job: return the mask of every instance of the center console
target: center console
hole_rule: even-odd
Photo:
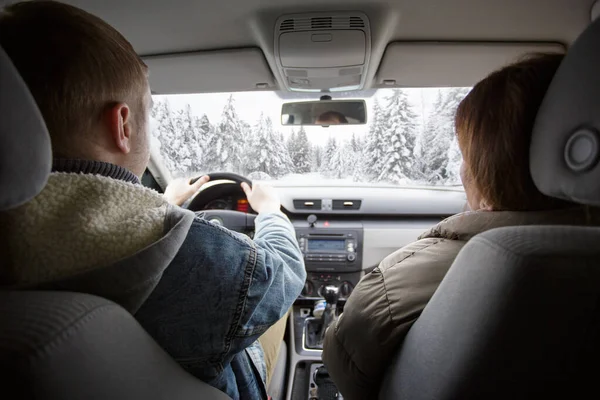
[[[342,310],[348,297],[362,276],[363,270],[363,228],[361,222],[345,221],[320,221],[313,215],[305,221],[298,221],[294,223],[298,242],[302,252],[307,273],[307,279],[301,295],[293,307],[288,324],[291,335],[291,370],[287,396],[287,400],[315,400],[342,399],[321,360],[324,332],[335,320]]]
[[[334,383],[330,378],[321,358],[322,354],[322,335],[324,326],[333,322],[324,314],[319,317],[313,313],[315,300],[300,300],[293,308],[288,321],[292,339],[289,348],[291,356],[289,361],[291,366],[288,384],[287,400],[343,400]],[[331,286],[325,290],[326,297],[330,292]],[[341,300],[338,304],[338,311],[343,302]]]
[[[296,235],[303,254],[307,273],[307,280],[301,295],[302,298],[314,299],[323,298],[323,289],[327,286],[334,286],[339,289],[341,299],[347,298],[360,279],[363,266],[363,233],[362,224],[349,222],[331,222],[325,221],[320,223],[316,221],[312,224],[308,223],[296,224]]]

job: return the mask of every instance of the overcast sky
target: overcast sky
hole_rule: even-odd
[[[236,92],[234,96],[236,110],[241,119],[253,125],[257,120],[261,112],[272,119],[274,128],[278,131],[283,132],[286,137],[290,134],[293,127],[281,126],[281,106],[284,101],[272,92]],[[205,113],[213,124],[220,121],[223,108],[226,103],[230,93],[210,93],[208,94],[161,95],[153,96],[156,102],[167,98],[173,110],[183,109],[189,103],[193,113],[200,118]],[[342,126],[333,126],[326,128],[318,126],[309,126],[305,127],[310,143],[324,144],[331,134],[341,140],[345,140],[352,136],[352,132],[363,136],[367,133],[369,125],[368,120],[366,125]],[[437,95],[438,88],[425,88],[423,89],[405,89],[417,115],[421,118],[426,118]],[[385,106],[385,97],[390,94],[391,89],[379,89],[374,97],[366,99],[368,113],[371,111],[375,97],[379,98],[381,105]],[[367,113],[367,120],[371,117]],[[293,128],[298,131],[298,126]]]

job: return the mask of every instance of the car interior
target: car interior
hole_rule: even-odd
[[[600,22],[600,3],[593,0],[478,1],[474,0],[368,1],[227,0],[216,2],[187,0],[102,2],[91,0],[64,1],[97,15],[119,30],[130,41],[149,68],[152,93],[157,96],[249,92],[276,92],[281,102],[322,101],[351,98],[362,99],[379,89],[470,87],[493,71],[530,52],[567,53],[538,114],[531,147],[531,173],[538,188],[545,194],[591,206],[600,206],[600,75]],[[535,226],[494,229],[474,238],[463,249],[381,380],[380,399],[504,399],[597,397],[600,393],[595,381],[600,350],[600,268],[599,230],[594,228]],[[267,391],[273,400],[342,399],[321,361],[323,334],[343,308],[355,285],[385,258],[445,218],[468,209],[463,189],[392,185],[330,184],[306,181],[299,183],[273,182],[281,197],[282,209],[294,225],[308,275],[304,289],[292,307],[275,372]],[[187,374],[150,337],[124,309],[105,299],[81,293],[57,292],[19,292],[0,290],[0,381],[20,398],[68,399],[143,398],[224,399],[228,396]],[[0,50],[0,212],[29,201],[44,188],[52,160],[49,137],[35,102],[6,55]],[[208,220],[252,236],[255,215],[245,202],[239,183],[252,181],[233,170],[210,171],[212,181],[184,206],[203,213]],[[175,176],[155,148],[142,183],[161,192]],[[300,112],[294,119],[312,118]],[[323,299],[331,306],[323,312]]]

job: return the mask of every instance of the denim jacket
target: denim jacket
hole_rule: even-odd
[[[293,226],[285,215],[279,212],[257,216],[254,240],[211,223],[190,211],[168,204],[160,193],[143,187],[130,171],[112,164],[86,160],[55,160],[54,170],[42,192],[25,205],[0,215],[0,246],[4,255],[0,288],[78,291],[98,295],[116,302],[132,313],[156,341],[189,372],[226,393],[234,399],[266,399],[264,357],[257,338],[286,313],[302,290],[306,274]]]
[[[136,318],[155,340],[190,373],[228,394],[234,399],[266,399],[266,370],[261,348],[257,338],[286,313],[302,290],[306,275],[301,253],[295,238],[295,232],[287,217],[280,213],[257,216],[254,240],[211,223],[198,216],[193,222],[185,241],[155,289],[136,314]]]

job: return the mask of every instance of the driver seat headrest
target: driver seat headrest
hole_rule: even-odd
[[[33,97],[5,51],[0,46],[0,211],[11,209],[25,203],[38,194],[46,184],[51,168],[52,158],[50,138],[42,116]]]
[[[597,19],[583,32],[568,51],[555,76],[548,90],[538,113],[533,132],[530,150],[530,170],[534,182],[540,191],[546,195],[582,204],[600,206],[600,53],[597,48],[600,44],[600,19]]]

